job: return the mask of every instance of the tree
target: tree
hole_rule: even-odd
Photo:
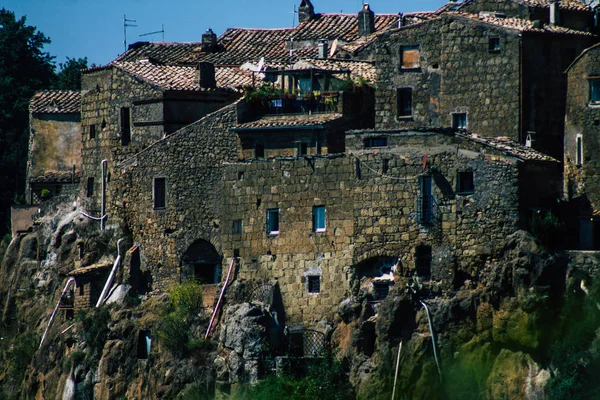
[[[48,53],[43,51],[44,45],[50,43],[50,39],[40,32],[35,27],[26,25],[26,18],[22,17],[17,20],[14,13],[3,8],[0,11],[0,233],[4,233],[8,225],[9,206],[14,196],[24,191],[24,178],[27,155],[28,135],[28,102],[32,95],[39,90],[49,88],[51,83],[55,78],[53,59]]]
[[[59,90],[81,90],[81,70],[88,68],[88,62],[87,57],[84,58],[72,59],[68,57],[66,63],[59,63],[59,67],[60,71],[58,72],[56,81],[54,87]]]

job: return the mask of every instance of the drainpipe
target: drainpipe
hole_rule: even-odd
[[[219,298],[216,305],[211,317],[208,328],[205,335],[205,341],[209,336],[214,323],[220,307],[224,294],[228,285],[235,261],[235,257],[233,257],[230,264],[227,276],[220,293]]]
[[[70,285],[75,281],[75,277],[70,277],[64,287],[63,291],[62,291],[58,301],[54,310],[52,314],[45,330],[41,339],[38,349],[42,347],[43,344],[48,331],[50,327],[54,320],[55,316],[63,297],[67,290]]]
[[[106,180],[107,160],[103,159],[101,163],[102,175],[102,197],[101,214],[101,218],[100,229],[103,230],[105,229],[106,209]]]
[[[121,259],[120,248],[120,243],[124,240],[123,238],[118,240],[117,245],[118,255],[116,260],[111,271],[101,294],[97,302],[96,307],[97,308],[101,306],[112,284],[113,279],[120,264]]]
[[[435,336],[434,332],[430,313],[429,309],[427,305],[424,301],[420,301],[420,302],[423,306],[425,308],[428,319],[430,333],[432,340],[432,342],[434,357],[438,371],[440,380],[440,383],[442,383],[442,373],[437,353],[436,347]]]

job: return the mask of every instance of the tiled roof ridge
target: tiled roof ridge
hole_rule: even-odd
[[[29,100],[29,111],[33,113],[52,113],[56,114],[61,113],[78,113],[79,111],[81,98],[81,92],[74,90],[43,90],[35,93]]]

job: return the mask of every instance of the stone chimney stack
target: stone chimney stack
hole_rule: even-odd
[[[217,35],[210,28],[202,35],[202,39],[201,50],[204,52],[212,53],[217,51]]]
[[[216,82],[215,69],[214,64],[207,62],[199,62],[196,73],[196,78],[199,85],[202,89],[212,89],[216,88]]]
[[[375,14],[370,8],[369,4],[365,3],[362,8],[358,15],[358,31],[360,37],[368,35],[375,32]]]
[[[298,9],[298,11],[299,23],[303,23],[303,22],[312,20],[315,17],[314,8],[310,0],[302,0]]]
[[[320,59],[324,59],[328,58],[328,43],[324,40],[320,39],[318,45],[318,58]]]
[[[560,4],[560,0],[550,0],[549,3],[549,21],[551,26],[560,25],[560,14],[559,10]]]

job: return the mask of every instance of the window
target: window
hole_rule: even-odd
[[[467,114],[465,113],[456,113],[452,114],[452,127],[456,129],[466,129],[467,127]]]
[[[88,128],[90,129],[89,134],[90,139],[94,139],[96,136],[96,126],[97,125],[93,124]]]
[[[595,104],[600,103],[600,77],[593,77],[588,80],[589,82],[589,102],[593,104]]]
[[[280,216],[279,209],[268,209],[267,212],[267,233],[272,234],[278,234],[279,232],[279,222]]]
[[[389,170],[389,159],[383,159],[382,162],[382,172],[383,174],[387,174]]]
[[[431,176],[419,176],[419,192],[417,210],[417,218],[419,223],[425,225],[430,225],[433,221],[433,204],[431,182]]]
[[[264,145],[262,144],[257,143],[255,146],[255,158],[264,158],[265,156]]]
[[[305,142],[299,142],[297,146],[297,156],[299,157],[307,155],[308,144]]]
[[[365,138],[364,141],[364,146],[365,148],[376,147],[383,147],[387,146],[387,137],[371,137],[369,138]]]
[[[414,45],[410,46],[401,46],[401,69],[412,69],[419,68],[419,62],[420,54],[419,45]]]
[[[473,171],[461,171],[463,172],[458,172],[457,177],[457,193],[462,194],[470,194],[474,193],[474,186]]]
[[[166,204],[166,178],[154,178],[154,208],[159,209],[165,208]]]
[[[240,235],[242,232],[242,219],[232,220],[232,234],[235,235]]]
[[[94,179],[93,177],[89,177],[87,180],[87,197],[92,197],[94,193]]]
[[[499,53],[500,51],[500,39],[496,37],[492,38],[489,38],[488,47],[489,54],[490,53]]]
[[[126,107],[122,107],[120,112],[121,122],[121,145],[126,146],[131,142],[131,129],[130,124],[131,126],[130,115],[130,108]]]
[[[386,298],[388,296],[389,292],[390,286],[388,282],[375,282],[373,283],[374,289],[375,300],[382,300]]]
[[[311,293],[320,293],[320,276],[318,275],[314,275],[310,276],[307,276],[308,284],[308,292]]]
[[[82,296],[85,294],[85,289],[83,285],[82,285],[80,286],[79,287],[79,295]]]
[[[398,117],[402,117],[403,118],[412,116],[412,88],[397,88],[397,113]]]
[[[581,135],[577,135],[576,140],[576,165],[580,167],[583,163],[583,152],[582,137]]]
[[[430,246],[421,245],[421,246],[416,247],[415,256],[415,269],[417,276],[422,277],[428,279],[431,277],[431,263],[432,255]]]
[[[150,352],[152,339],[149,330],[141,330],[138,335],[137,358],[143,360],[148,359]]]
[[[326,229],[326,210],[325,206],[317,206],[313,207],[313,231],[318,232],[324,232]]]

